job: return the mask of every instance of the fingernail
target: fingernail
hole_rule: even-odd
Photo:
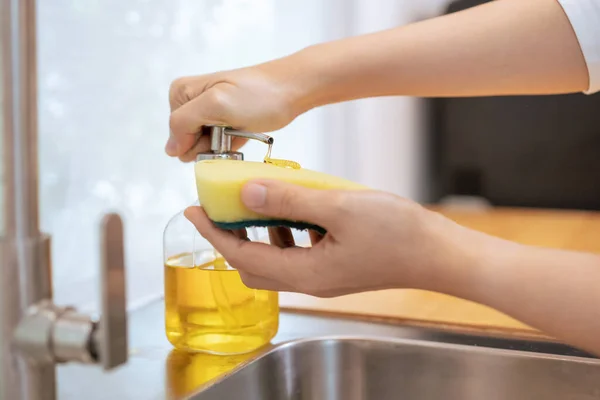
[[[191,221],[192,219],[192,215],[194,211],[193,210],[191,207],[189,207],[184,210],[184,217],[189,220]]]
[[[169,137],[169,138],[166,145],[166,150],[167,154],[171,156],[175,156],[177,153],[177,143],[173,137]]]
[[[247,207],[252,209],[259,208],[263,207],[265,205],[267,193],[267,189],[265,186],[253,183],[250,183],[245,186],[242,191],[242,200]]]

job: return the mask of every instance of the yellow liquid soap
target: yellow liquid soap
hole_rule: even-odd
[[[166,365],[166,390],[167,398],[172,399],[177,399],[192,395],[201,386],[232,371],[234,369],[256,356],[258,352],[251,352],[243,354],[225,356],[202,353],[190,353],[175,349],[170,352],[167,358]]]
[[[186,253],[169,258],[165,264],[165,312],[166,334],[169,341],[176,348],[191,352],[203,352],[215,354],[242,354],[251,352],[269,343],[277,332],[279,320],[279,300],[277,292],[251,289],[245,286],[236,270],[231,268],[221,256],[210,249],[196,254]]]
[[[286,168],[299,169],[302,167],[299,163],[293,161],[280,159],[275,159],[271,158],[272,146],[272,144],[269,144],[266,156],[264,158],[264,163],[276,165],[277,166]]]

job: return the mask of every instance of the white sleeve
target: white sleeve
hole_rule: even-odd
[[[587,65],[589,76],[589,89],[584,93],[591,94],[600,91],[600,0],[558,0],[568,17],[577,37]]]

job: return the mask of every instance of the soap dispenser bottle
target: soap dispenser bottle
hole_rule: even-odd
[[[185,351],[227,355],[248,353],[268,344],[277,332],[279,320],[279,298],[277,292],[252,289],[244,285],[238,272],[203,238],[199,235],[195,228],[185,217],[182,210],[170,220],[165,229],[163,237],[165,297],[165,317],[166,335],[172,346]],[[222,126],[208,126],[204,134],[210,135],[210,151],[198,154],[197,161],[212,159],[225,159],[244,160],[243,153],[231,150],[232,137],[237,137],[258,140],[272,146],[273,139],[267,135],[241,132]],[[268,242],[267,229],[249,228],[246,234],[250,240]]]

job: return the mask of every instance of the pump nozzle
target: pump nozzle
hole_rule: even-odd
[[[232,151],[231,146],[231,137],[240,137],[260,141],[271,146],[275,140],[271,137],[262,133],[253,133],[238,131],[226,126],[210,125],[204,127],[204,134],[210,135],[210,151],[199,153],[196,158],[196,161],[199,161],[209,159],[226,159],[243,160],[243,153]]]

